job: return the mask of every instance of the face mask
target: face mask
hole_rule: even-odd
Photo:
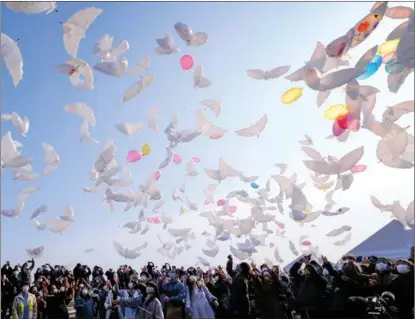
[[[174,273],[170,273],[169,276],[169,277],[171,280],[175,279],[175,274]]]
[[[400,264],[396,266],[397,272],[401,274],[404,274],[409,272],[410,271],[410,267],[408,265],[402,264]]]
[[[55,271],[58,271],[59,269],[60,268],[55,268]]]
[[[109,290],[109,289],[106,285],[104,288],[105,293],[106,292],[110,291]]]
[[[53,289],[52,293],[55,294],[59,291],[57,289]]]
[[[215,276],[215,280],[216,282],[219,281],[220,277],[219,276]]]
[[[134,285],[133,283],[129,283],[128,286],[129,289],[133,289]]]
[[[262,272],[264,272],[268,271],[268,269],[264,267],[264,268],[261,269]]]
[[[328,270],[324,268],[322,272],[323,277],[324,276],[328,276],[329,275],[329,271]]]
[[[383,272],[387,270],[387,265],[383,263],[377,263],[376,266],[376,270],[380,271],[378,272]]]
[[[88,291],[85,289],[83,290],[82,291],[82,295],[85,295],[83,296],[87,295]]]
[[[13,273],[14,275],[18,275],[18,271],[14,271]]]
[[[65,290],[64,286],[63,288],[62,286],[60,289],[61,292],[64,292]]]
[[[22,289],[23,292],[26,293],[29,291],[29,287],[27,286],[23,286]]]
[[[147,281],[147,277],[145,276],[141,276],[140,279],[140,281],[146,282]]]
[[[146,289],[146,293],[149,294],[153,294],[155,291],[156,290],[152,287],[147,287]]]

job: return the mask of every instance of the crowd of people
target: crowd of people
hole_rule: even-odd
[[[414,250],[412,246],[410,258],[392,261],[381,257],[365,258],[347,255],[334,264],[321,255],[320,263],[308,256],[303,256],[286,272],[278,266],[263,264],[259,266],[243,262],[236,265],[230,255],[225,269],[220,266],[207,270],[191,267],[187,269],[171,266],[167,263],[159,269],[151,262],[137,271],[132,266],[122,265],[117,270],[111,269],[105,270],[95,265],[92,270],[86,265],[77,264],[73,271],[57,264],[53,267],[49,264],[42,265],[33,273],[35,263],[33,259],[21,265],[11,265],[8,261],[1,269],[2,282],[1,293],[2,318],[25,319],[69,319],[68,305],[73,301],[77,319],[111,319],[115,318],[132,319],[226,319],[333,318],[391,318],[404,319],[413,318],[414,304]]]

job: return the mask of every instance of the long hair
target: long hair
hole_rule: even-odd
[[[155,298],[160,299],[159,289],[158,288],[157,284],[152,281],[151,281],[147,283],[147,287],[152,287],[154,289],[154,293],[148,299],[146,298],[147,294],[147,292],[145,295],[144,300],[144,305],[146,305],[146,306],[155,299]]]

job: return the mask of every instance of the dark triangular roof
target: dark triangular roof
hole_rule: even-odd
[[[396,220],[393,220],[385,226],[361,243],[350,251],[349,253],[354,254],[357,256],[374,256],[390,258],[408,258],[410,254],[410,247],[414,245],[415,238],[414,237],[415,232],[413,227],[409,230],[404,230],[402,224]]]

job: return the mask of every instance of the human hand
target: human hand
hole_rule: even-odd
[[[323,262],[324,263],[328,263],[328,261],[327,257],[322,255],[321,258]]]
[[[219,304],[217,300],[215,300],[214,299],[213,304],[217,309],[219,306]]]

